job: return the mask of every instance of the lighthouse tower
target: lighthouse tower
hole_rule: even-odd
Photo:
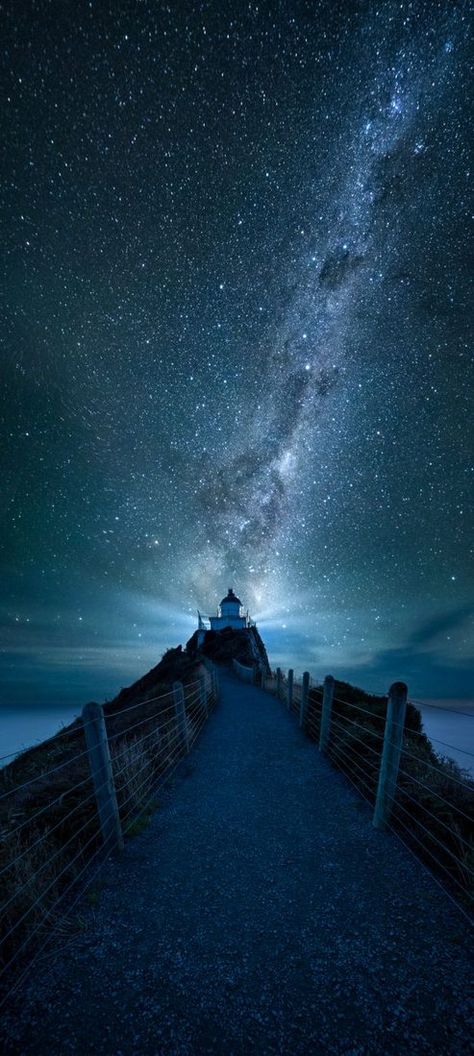
[[[229,588],[227,595],[223,598],[218,608],[217,615],[214,616],[204,617],[198,612],[198,645],[200,645],[204,638],[206,630],[221,631],[226,628],[245,629],[252,625],[249,617],[248,612],[244,612],[241,601],[235,594],[232,588]]]
[[[221,630],[225,627],[229,627],[242,629],[248,626],[248,616],[243,613],[241,601],[234,593],[233,589],[229,588],[228,593],[225,598],[221,601],[217,616],[210,616],[210,625],[212,630]]]

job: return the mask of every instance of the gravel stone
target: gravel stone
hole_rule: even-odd
[[[373,829],[370,809],[347,782],[304,736],[284,707],[271,696],[221,674],[221,697],[190,757],[179,766],[148,829],[127,843],[124,854],[103,866],[99,906],[80,908],[85,930],[72,934],[68,947],[39,962],[3,1017],[3,1046],[5,1054],[97,1056],[249,1056],[308,1056],[308,1052],[336,1056],[469,1056],[473,1031],[471,932],[465,920],[423,868],[391,834]]]

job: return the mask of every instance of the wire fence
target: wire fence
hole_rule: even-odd
[[[253,684],[256,680],[256,668],[242,663],[236,659],[233,658],[232,665],[234,671],[241,680]]]
[[[376,827],[390,829],[411,853],[416,856],[471,923],[474,916],[474,777],[439,750],[446,749],[463,752],[468,760],[474,754],[467,749],[427,735],[422,730],[421,715],[414,702],[407,703],[406,687],[395,683],[388,694],[370,695],[328,677],[322,686],[311,681],[308,675],[278,669],[262,683],[264,688],[283,702],[291,714],[295,715],[307,736],[316,743],[332,764],[345,775],[374,810],[373,820]],[[403,707],[397,707],[395,691],[404,690]]]
[[[25,780],[15,781],[18,770],[14,763],[0,772],[0,1009],[42,953],[58,937],[72,933],[71,913],[93,884],[101,868],[123,839],[140,831],[158,805],[157,794],[196,741],[218,697],[218,687],[215,667],[202,667],[198,678],[185,684],[175,683],[172,690],[107,713],[98,704],[103,740],[99,747],[107,768],[97,768],[89,727],[93,725],[84,712],[85,722],[79,723],[72,742],[50,740],[52,766],[36,764],[37,774],[29,773],[34,767],[34,755],[28,763]],[[115,804],[118,843],[111,839],[107,818]]]

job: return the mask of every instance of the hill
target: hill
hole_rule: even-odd
[[[202,644],[198,647],[198,632],[196,631],[188,641],[186,645],[186,652],[190,658],[196,658],[201,654],[217,664],[230,665],[234,659],[245,665],[264,670],[266,674],[270,676],[271,671],[265,646],[256,626],[243,629],[225,628],[221,631],[207,630]]]

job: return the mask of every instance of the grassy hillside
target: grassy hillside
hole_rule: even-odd
[[[0,906],[0,965],[6,965],[12,956],[27,960],[45,932],[57,921],[64,892],[70,898],[75,894],[74,883],[102,845],[81,719],[76,720],[50,739],[25,751],[0,771]],[[176,751],[176,723],[171,684],[177,680],[184,684],[187,723],[195,723],[196,681],[206,671],[199,658],[192,658],[179,648],[169,650],[155,667],[104,705],[105,715],[122,826],[132,831],[134,814],[138,812]]]
[[[420,711],[408,702],[404,730],[403,745],[394,806],[390,824],[410,848],[470,913],[474,911],[474,781],[471,775],[448,757],[438,753],[424,731]],[[369,803],[375,803],[383,740],[387,699],[366,692],[345,682],[336,681],[332,711],[331,732],[327,754],[332,764],[342,771]],[[310,690],[304,728],[307,736],[316,743],[319,739],[323,688],[315,687]],[[295,701],[293,710],[298,711],[299,704]]]

